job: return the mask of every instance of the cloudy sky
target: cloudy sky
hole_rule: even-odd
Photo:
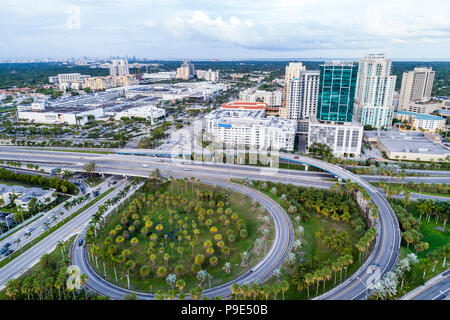
[[[348,0],[191,0],[0,0],[0,59],[52,58],[83,57],[135,56],[159,59],[214,59],[289,58],[358,58],[369,52],[384,53],[395,59],[450,59],[450,0],[378,0],[374,1]]]

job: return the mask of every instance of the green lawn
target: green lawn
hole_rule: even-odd
[[[297,260],[293,267],[289,267],[286,263],[279,269],[282,273],[281,280],[288,280],[290,286],[289,290],[285,293],[285,300],[307,300],[307,291],[305,288],[299,292],[292,282],[294,269],[304,263],[307,257],[315,257],[319,263],[317,267],[319,269],[324,265],[336,260],[339,256],[338,252],[333,249],[326,247],[321,240],[315,237],[315,232],[322,230],[324,234],[330,234],[332,230],[336,230],[339,234],[345,231],[350,235],[350,241],[352,249],[353,263],[347,268],[347,274],[342,273],[342,282],[358,269],[361,264],[359,261],[359,252],[353,245],[359,240],[352,228],[348,223],[336,222],[329,218],[317,214],[314,209],[309,210],[310,216],[309,221],[302,221],[300,224],[304,230],[300,252],[303,252],[299,256],[304,257]],[[270,187],[266,190],[262,190],[256,187],[256,189],[264,193],[276,201],[287,211],[287,207],[278,194],[275,195],[269,192]],[[331,290],[334,286],[334,275],[330,280],[326,282],[325,291]],[[315,285],[310,288],[310,299],[315,296],[316,287]],[[271,286],[275,280],[272,276],[266,283]],[[323,281],[319,288],[319,296],[323,291]],[[352,212],[359,212],[355,202],[355,207]],[[294,229],[297,225],[293,219],[292,221]],[[340,276],[337,274],[337,283],[338,285]],[[281,294],[276,298],[281,299]],[[298,187],[301,190],[306,188]],[[296,235],[294,239],[299,239]],[[328,192],[323,190],[321,192]],[[292,219],[293,216],[289,215]]]
[[[416,252],[411,245],[409,249],[402,244],[400,251],[400,259],[404,258],[409,253],[414,253],[418,256],[419,262],[415,264],[410,272],[406,274],[403,290],[401,290],[399,285],[396,299],[401,297],[410,291],[423,284],[430,279],[448,268],[448,266],[442,267],[442,260],[436,266],[434,272],[429,268],[426,270],[425,277],[423,277],[425,264],[424,260],[427,254],[439,247],[441,247],[450,242],[450,238],[449,225],[447,224],[445,233],[434,228],[443,226],[442,220],[437,225],[433,217],[427,222],[425,217],[422,217],[420,231],[423,235],[422,241],[426,242],[430,245],[428,249],[420,252]],[[412,212],[413,216],[418,219],[420,215],[413,211]]]
[[[406,185],[402,186],[401,184],[392,183],[388,183],[388,185],[395,184],[400,190],[404,191],[408,191],[411,193],[421,194],[428,195],[444,197],[450,198],[450,194],[435,193],[425,192],[424,191],[420,192],[417,190],[409,188],[406,187]],[[371,182],[371,184],[377,187],[379,187],[379,182]]]
[[[263,224],[262,220],[258,219],[259,209],[253,207],[251,201],[243,197],[239,193],[231,192],[228,201],[222,209],[230,208],[234,214],[244,221],[248,235],[245,239],[241,238],[235,227],[235,222],[231,218],[231,214],[225,216],[232,222],[227,228],[220,220],[216,201],[211,215],[206,214],[203,222],[198,221],[198,212],[187,210],[185,206],[191,202],[200,204],[203,209],[210,209],[209,200],[197,200],[196,191],[192,192],[192,185],[187,183],[187,193],[184,184],[181,191],[179,187],[174,185],[173,189],[167,184],[160,187],[159,194],[165,193],[171,197],[168,204],[156,205],[148,200],[152,193],[138,193],[129,200],[127,205],[122,207],[117,214],[113,215],[99,234],[95,242],[99,247],[101,252],[107,250],[106,240],[109,236],[109,232],[121,223],[122,213],[130,209],[129,204],[135,203],[138,198],[142,203],[143,195],[147,199],[141,210],[137,210],[139,217],[132,221],[140,221],[135,231],[129,231],[129,238],[119,245],[118,254],[125,249],[130,249],[131,253],[127,260],[133,260],[137,265],[130,274],[131,289],[135,290],[154,293],[157,289],[167,291],[168,285],[165,279],[168,273],[175,273],[175,265],[183,265],[185,270],[176,278],[186,280],[185,293],[199,283],[191,269],[196,254],[203,254],[205,258],[202,268],[212,275],[211,286],[219,285],[227,282],[242,274],[258,261],[265,254],[262,249],[258,254],[253,251],[254,242],[257,237],[262,237],[259,229]],[[105,259],[107,280],[120,286],[127,287],[126,273],[123,265],[116,265],[118,274],[118,282],[116,284],[112,260]],[[222,235],[226,246],[230,247],[230,254],[226,257],[222,252],[210,231],[210,227],[205,225],[206,219],[212,219],[213,225],[219,228],[218,233]],[[210,265],[209,260],[210,256],[206,253],[203,245],[206,240],[212,240],[214,251],[213,256],[218,257],[218,263],[214,266]],[[158,235],[153,252],[158,256],[153,266],[147,251],[151,242],[150,237],[152,232]],[[216,194],[221,192],[225,195],[225,190],[207,185],[200,185],[201,193],[212,192]],[[186,239],[188,235],[195,239],[193,222],[200,231],[193,250]],[[99,259],[99,269],[94,261],[90,263],[100,276],[104,277],[103,259]],[[146,236],[140,232],[145,223],[145,215],[153,222]],[[249,257],[247,265],[241,266],[240,252],[248,251]],[[156,275],[156,271],[161,266],[167,268],[167,274],[161,278]],[[142,266],[150,267],[150,274],[146,276],[141,276],[140,271]],[[227,275],[223,269],[225,261],[231,263],[231,272]],[[228,229],[234,232],[236,239],[233,244],[227,236]],[[175,239],[165,239],[162,235],[166,232],[174,234]],[[273,238],[273,226],[271,222],[268,226],[270,232],[267,241]],[[134,237],[140,242],[136,245],[131,245],[129,240]],[[163,231],[159,232],[154,229],[157,224],[163,225]],[[187,200],[184,206],[178,198],[179,194]],[[185,248],[181,256],[176,250],[179,246]],[[166,263],[162,257],[165,253],[169,254],[169,259]],[[181,229],[177,224],[177,220],[182,222]],[[170,246],[170,242],[174,243],[173,252]],[[168,222],[171,215],[174,222]],[[176,240],[180,234],[182,239]],[[162,247],[163,253],[158,252]],[[271,247],[268,243],[267,250]]]

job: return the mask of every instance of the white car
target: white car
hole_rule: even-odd
[[[191,169],[189,168],[184,168],[184,171],[191,171]]]
[[[143,167],[149,167],[149,165],[147,164],[142,164]]]

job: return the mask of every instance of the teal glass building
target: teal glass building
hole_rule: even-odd
[[[317,120],[322,121],[347,122],[352,122],[355,95],[358,69],[358,65],[356,64],[343,62],[327,62],[320,66],[320,75],[319,92],[317,114]]]

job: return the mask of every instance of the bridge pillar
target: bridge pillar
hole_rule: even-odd
[[[335,176],[338,180],[338,182],[342,182],[342,178]]]
[[[309,165],[305,165],[305,170],[303,171],[308,171],[309,167]]]

